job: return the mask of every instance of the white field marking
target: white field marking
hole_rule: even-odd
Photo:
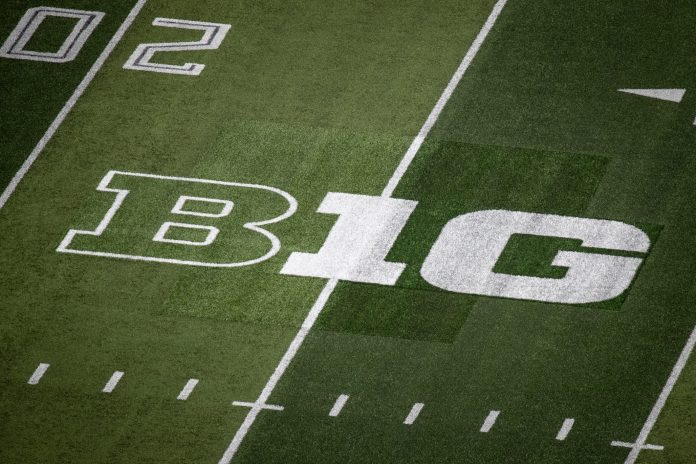
[[[0,57],[38,61],[62,63],[74,60],[94,30],[106,14],[101,12],[48,7],[36,7],[28,9],[8,38],[0,48]],[[63,43],[56,52],[44,52],[28,50],[24,48],[47,17],[55,17],[77,19],[72,30],[65,39]]]
[[[318,253],[305,253],[295,252],[290,255],[280,272],[287,275],[332,278],[346,281],[390,285],[395,285],[407,264],[386,261],[386,257],[417,205],[417,201],[363,195],[329,192],[320,205],[317,211],[321,213],[339,215]]]
[[[485,420],[480,429],[480,432],[484,433],[488,433],[491,430],[495,423],[500,413],[500,411],[491,410]]]
[[[624,464],[634,464],[640,453],[645,447],[648,437],[658,418],[666,402],[682,372],[696,344],[696,327],[694,327],[688,339],[669,376],[665,385],[652,409],[631,450]]]
[[[259,406],[266,403],[268,399],[302,344],[307,335],[317,319],[326,302],[338,283],[338,279],[329,279],[325,285],[318,298],[312,307],[295,337],[262,391],[254,406],[250,410],[220,460],[218,464],[229,464],[259,413],[263,408]]]
[[[200,40],[193,42],[147,43],[138,45],[136,49],[123,66],[126,69],[193,76],[198,76],[206,66],[204,64],[190,63],[179,65],[157,63],[150,61],[157,52],[174,52],[218,49],[230,28],[230,24],[224,24],[166,18],[155,18],[152,24],[156,26],[204,31],[203,35]]]
[[[632,448],[636,445],[634,443],[630,443],[619,441],[612,441],[611,444],[612,446],[621,447]],[[646,444],[642,446],[642,449],[661,451],[664,450],[664,446],[660,445],[659,445]]]
[[[498,0],[494,6],[489,16],[461,62],[454,75],[409,148],[382,193],[382,197],[390,197],[412,161],[415,157],[426,136],[432,128],[457,85],[469,67],[506,4],[508,0]],[[295,337],[262,391],[256,403],[265,403],[298,351],[335,288],[339,279],[329,279],[316,300]],[[239,428],[220,460],[218,464],[229,464],[255,420],[261,408],[252,408]]]
[[[475,39],[434,107],[404,156],[382,193],[383,197],[390,197],[393,193],[401,179],[409,167],[419,150],[422,144],[436,122],[449,99],[473,61],[506,4],[508,0],[499,0],[494,6],[492,11]]]
[[[115,388],[124,374],[124,372],[120,371],[115,371],[107,382],[102,390],[102,392],[107,393],[112,393]]]
[[[329,413],[329,416],[333,417],[337,417],[339,415],[349,398],[349,395],[343,394],[341,394],[336,400],[332,408]]]
[[[0,196],[0,209],[2,209],[19,184],[43,150],[77,102],[103,65],[106,60],[133,22],[145,4],[147,0],[138,0],[138,1],[85,76],[49,127]]]
[[[198,384],[199,380],[194,378],[190,378],[187,382],[179,394],[176,400],[180,400],[184,401],[187,400],[190,395],[193,391],[197,384]]]
[[[39,382],[50,366],[50,364],[46,363],[40,363],[35,370],[29,379],[27,383],[31,385],[35,385],[39,383]]]
[[[620,92],[637,95],[660,100],[673,102],[677,103],[681,102],[686,92],[686,89],[617,89]]]
[[[565,419],[558,433],[557,432],[556,440],[563,441],[566,439],[572,428],[574,424],[574,419],[570,418],[566,418],[568,419]]]
[[[424,403],[415,403],[407,416],[404,421],[403,424],[408,425],[412,425],[415,421],[419,415],[424,406]]]
[[[151,241],[166,243],[178,244],[190,246],[207,246],[213,243],[219,233],[219,229],[213,226],[207,226],[194,224],[171,222],[164,222],[160,227]],[[195,241],[179,239],[165,238],[171,227],[176,228],[190,229],[197,230],[203,230],[207,231],[206,238],[202,241]]]
[[[284,406],[254,402],[254,403],[251,402],[233,401],[232,405],[240,407],[246,407],[254,409],[263,409],[279,411],[284,411]]]
[[[97,191],[116,193],[114,201],[100,222],[94,230],[84,230],[70,229],[56,250],[57,252],[124,259],[206,267],[229,268],[247,266],[259,263],[271,258],[277,254],[281,247],[281,242],[275,235],[263,228],[263,226],[283,221],[294,214],[298,207],[297,200],[290,194],[277,188],[258,184],[251,184],[204,179],[180,177],[112,170],[104,176],[97,187]],[[282,215],[266,220],[246,223],[241,227],[264,235],[271,243],[269,251],[261,257],[242,262],[228,263],[215,263],[194,261],[106,252],[72,249],[68,247],[76,235],[98,236],[102,235],[130,192],[127,190],[107,187],[115,175],[188,182],[267,190],[277,194],[284,198],[289,204],[288,208]]]
[[[234,206],[233,201],[212,198],[181,195],[178,199],[171,211],[172,214],[188,215],[193,216],[211,218],[219,218],[228,216],[231,212]],[[188,201],[212,204],[221,204],[222,208],[220,212],[216,213],[212,213],[187,210],[183,209]]]
[[[565,267],[569,270],[562,279],[513,275],[494,272],[493,268],[506,248],[510,238],[515,234],[525,234],[580,239],[588,247],[646,253],[650,246],[650,238],[635,226],[616,221],[501,210],[487,210],[467,213],[454,218],[445,225],[422,265],[420,274],[427,282],[442,289],[460,293],[571,304],[598,302],[615,298],[629,287],[643,259],[634,257],[623,257],[594,253],[560,251],[554,258],[552,265]]]

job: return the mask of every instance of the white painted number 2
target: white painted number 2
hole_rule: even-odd
[[[28,9],[15,28],[0,48],[0,57],[27,60],[62,63],[74,60],[89,37],[105,15],[103,12],[76,10],[72,9],[43,7],[37,7]],[[75,19],[75,26],[56,52],[40,51],[33,51],[25,48],[43,22],[47,17],[55,17]]]
[[[163,18],[156,18],[152,24],[158,26],[174,28],[199,30],[204,32],[200,40],[193,42],[147,43],[138,45],[136,49],[123,66],[125,69],[194,76],[199,76],[206,65],[194,63],[186,63],[182,65],[163,64],[151,61],[156,53],[161,52],[189,51],[200,50],[213,50],[219,47],[231,26],[227,24],[214,23]]]

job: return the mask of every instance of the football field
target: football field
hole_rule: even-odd
[[[696,5],[693,1],[411,0],[45,0],[6,0],[0,12],[0,463],[233,463],[696,464],[696,229]]]

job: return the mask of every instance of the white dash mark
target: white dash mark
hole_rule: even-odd
[[[564,420],[564,421],[556,437],[556,440],[563,441],[566,439],[572,428],[574,424],[574,419],[570,418],[568,418]]]
[[[120,371],[115,371],[102,390],[102,392],[107,393],[111,393],[115,388],[124,374],[124,372]]]
[[[40,363],[29,379],[27,383],[31,385],[35,385],[38,384],[42,377],[51,365],[47,363]]]
[[[424,403],[415,403],[403,423],[407,425],[409,425],[413,424],[419,415],[424,406]]]
[[[349,398],[349,395],[343,394],[341,394],[336,400],[332,408],[329,413],[329,416],[334,417],[338,416],[345,405]]]
[[[178,400],[182,400],[183,401],[187,400],[189,396],[192,392],[196,386],[199,381],[200,380],[192,378],[187,381],[187,382],[179,394],[177,398]]]
[[[495,423],[500,413],[500,411],[496,411],[492,410],[488,415],[485,420],[480,430],[480,432],[484,433],[488,433],[491,430]]]

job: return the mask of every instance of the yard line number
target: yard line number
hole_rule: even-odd
[[[28,9],[0,48],[0,57],[16,59],[60,63],[69,62],[75,60],[82,48],[106,14],[102,12],[50,7],[36,7]],[[231,27],[227,24],[157,17],[152,23],[154,26],[203,31],[200,40],[187,42],[144,43],[137,46],[124,65],[124,69],[191,76],[199,76],[206,65],[198,63],[186,63],[181,65],[160,63],[153,60],[156,53],[212,50],[218,49]],[[27,48],[30,41],[47,17],[67,18],[76,20],[73,28],[56,51],[38,51]]]

